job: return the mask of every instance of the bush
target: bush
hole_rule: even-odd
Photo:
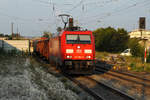
[[[138,66],[137,64],[133,63],[131,63],[130,66],[132,71],[141,72],[145,71],[144,70],[144,65],[142,65]]]
[[[147,57],[147,62],[150,63],[150,52],[149,55]]]
[[[128,45],[128,46],[131,50],[131,54],[136,57],[144,57],[144,47],[143,47],[140,45],[138,40],[136,39],[130,39]]]
[[[136,68],[136,64],[135,63],[131,63],[130,66],[132,70],[135,70]]]

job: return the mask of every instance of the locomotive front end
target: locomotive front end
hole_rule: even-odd
[[[95,47],[94,38],[91,31],[78,31],[74,32],[68,31],[64,36],[63,43],[64,41],[63,50],[64,53],[63,54],[64,59],[65,69],[69,70],[70,73],[75,73],[75,74],[79,73],[80,74],[89,73],[93,72],[93,71],[95,68],[94,64],[95,60]]]

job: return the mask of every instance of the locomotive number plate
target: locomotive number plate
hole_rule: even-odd
[[[77,49],[76,52],[78,53],[82,53],[82,50],[81,49]]]

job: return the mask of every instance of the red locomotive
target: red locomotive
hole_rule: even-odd
[[[61,69],[61,70],[70,74],[85,74],[92,73],[95,68],[94,64],[95,62],[95,47],[94,36],[93,36],[91,31],[83,31],[79,30],[79,28],[71,26],[72,27],[67,28],[60,33],[59,36],[54,37],[49,39],[45,38],[44,38],[34,41],[34,52],[38,53],[46,58],[50,63],[54,63],[56,66],[56,67]]]

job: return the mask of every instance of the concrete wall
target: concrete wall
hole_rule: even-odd
[[[0,40],[0,48],[2,48],[2,41],[4,40]]]
[[[0,47],[7,51],[10,50],[14,50],[15,49],[19,51],[26,51],[24,52],[29,51],[29,45],[30,47],[29,42],[29,40],[0,40]]]

